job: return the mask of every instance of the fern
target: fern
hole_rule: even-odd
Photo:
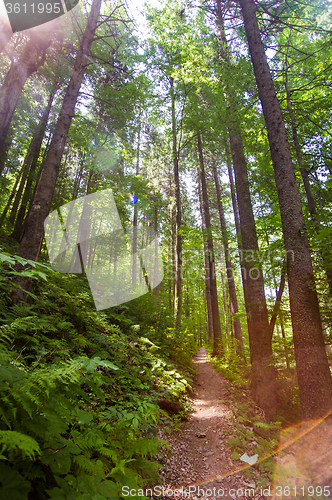
[[[83,455],[78,455],[73,457],[73,460],[81,471],[87,472],[92,475],[98,474],[103,472],[103,464],[101,460],[92,461],[92,460]]]
[[[17,455],[18,449],[22,456],[23,460],[27,457],[31,460],[35,458],[36,454],[40,456],[40,448],[38,444],[34,439],[27,435],[14,431],[0,431],[0,444],[2,447],[0,454],[0,459],[8,459],[3,456],[5,450],[8,454],[8,458],[10,460]]]
[[[26,303],[11,304],[1,297],[0,320],[0,448],[1,453],[0,482],[8,478],[8,486],[0,488],[0,498],[15,500],[27,500],[29,492],[37,500],[45,500],[47,496],[59,500],[99,500],[119,498],[122,484],[137,489],[146,481],[155,479],[158,466],[152,461],[163,442],[152,438],[156,433],[160,412],[156,403],[160,395],[183,394],[188,381],[164,353],[174,352],[173,345],[179,345],[180,337],[164,344],[141,327],[139,334],[150,341],[143,342],[138,338],[137,319],[127,317],[129,309],[125,307],[103,313],[92,310],[92,299],[84,279],[70,276],[63,277],[58,273],[38,265],[28,271],[36,277],[33,284],[34,299],[31,295]],[[7,255],[3,260],[0,287],[5,298],[11,286],[11,268],[18,260]]]

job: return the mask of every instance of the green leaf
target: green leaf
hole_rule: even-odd
[[[139,340],[143,343],[150,345],[151,345],[151,347],[158,349],[160,349],[160,347],[156,345],[147,338],[143,337],[140,337]]]
[[[113,370],[119,370],[119,368],[111,362],[109,361],[102,361],[101,360],[100,365]]]
[[[82,410],[76,409],[76,413],[78,422],[79,425],[83,424],[87,424],[93,420],[93,416],[88,412]]]
[[[0,462],[0,482],[3,484],[0,488],[0,498],[6,500],[4,499],[13,500],[28,500],[28,494],[31,488],[31,483],[23,478],[16,470]]]
[[[7,262],[12,265],[14,265],[15,264],[15,260],[7,254],[3,253],[0,253],[0,262]]]
[[[54,500],[66,500],[67,497],[63,491],[57,487],[56,487],[51,490],[46,490],[46,493]]]
[[[54,474],[66,474],[69,472],[71,465],[71,460],[69,456],[65,456],[61,454],[62,449],[58,451],[58,452],[51,455],[45,455],[41,457],[41,461],[46,465],[48,465],[53,473]]]
[[[98,492],[105,496],[108,498],[112,496],[117,497],[119,497],[119,487],[113,482],[108,480],[104,480],[98,487]]]

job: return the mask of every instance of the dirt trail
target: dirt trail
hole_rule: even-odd
[[[202,347],[194,358],[194,364],[197,371],[196,385],[197,391],[193,400],[193,412],[187,423],[183,425],[180,431],[162,437],[168,441],[172,450],[172,455],[161,472],[165,490],[172,487],[173,493],[163,495],[164,500],[172,498],[194,500],[200,497],[216,500],[233,500],[249,498],[258,500],[299,500],[299,498],[332,498],[332,453],[331,449],[332,429],[332,418],[322,421],[310,422],[287,429],[281,433],[279,451],[275,456],[274,480],[270,491],[261,489],[252,479],[247,479],[239,469],[239,461],[233,463],[227,441],[229,436],[226,431],[231,429],[235,418],[233,414],[225,379],[213,369],[206,359],[206,351]],[[183,488],[190,487],[190,494],[174,495],[174,490]],[[154,498],[160,499],[160,495]]]
[[[207,361],[205,348],[201,348],[194,359],[194,364],[198,374],[196,381],[197,390],[193,402],[194,411],[189,420],[179,431],[170,436],[163,436],[170,444],[172,451],[172,456],[167,462],[161,473],[166,485],[174,489],[196,484],[196,490],[191,489],[190,498],[194,499],[200,496],[227,499],[242,498],[234,490],[255,488],[255,495],[249,497],[254,498],[259,498],[259,491],[254,481],[244,477],[241,472],[237,472],[238,465],[233,463],[227,441],[229,436],[224,432],[232,427],[233,414],[228,401],[228,393],[225,380],[212,367]],[[212,491],[198,492],[198,485],[203,489]],[[172,497],[166,494],[165,498]]]

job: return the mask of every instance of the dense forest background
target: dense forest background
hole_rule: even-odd
[[[43,26],[14,34],[4,19],[0,36],[0,249],[1,253],[0,370],[0,498],[18,499],[118,499],[123,485],[135,488],[158,480],[158,464],[167,454],[167,445],[156,436],[160,428],[173,429],[189,411],[188,398],[194,375],[190,357],[201,346],[207,346],[216,367],[240,390],[251,389],[247,401],[238,405],[243,419],[255,406],[261,410],[261,426],[269,431],[257,449],[268,456],[275,447],[275,430],[306,420],[324,419],[332,409],[331,349],[332,339],[332,157],[331,124],[332,92],[332,9],[328,1],[238,0],[166,1],[157,8],[146,3],[144,33],[125,2],[81,1],[71,12]],[[81,274],[59,272],[49,259],[43,224],[49,213],[76,199],[111,188],[127,241],[133,284],[145,279],[150,292],[127,303],[97,312],[85,271]],[[128,236],[148,228],[158,237],[165,278],[157,285],[138,273],[137,238]],[[110,250],[109,261],[115,276],[117,256]],[[88,254],[94,260],[93,240]]]

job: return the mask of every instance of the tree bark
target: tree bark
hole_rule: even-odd
[[[281,300],[285,285],[285,261],[283,264],[281,275],[279,288],[276,297],[275,305],[274,306],[270,321],[270,334],[272,340],[276,320],[280,310]]]
[[[157,286],[158,280],[158,272],[159,274],[158,262],[159,246],[157,238],[158,236],[158,207],[157,202],[154,206],[154,229],[156,238],[155,241],[154,263],[154,267],[153,288],[153,294],[155,297],[159,297],[159,283]]]
[[[26,223],[24,234],[19,248],[18,253],[21,257],[33,260],[37,259],[40,245],[44,232],[44,220],[48,215],[63,153],[79,92],[82,83],[98,20],[101,4],[101,0],[94,0],[90,12],[86,28],[81,41],[79,50],[76,58],[72,75],[63,100],[62,106],[49,149],[44,162],[43,168]],[[29,284],[26,279],[20,276],[20,286],[25,289],[29,289]],[[17,298],[24,298],[24,293]]]
[[[6,162],[8,158],[8,153],[11,147],[13,140],[14,136],[14,132],[12,129],[12,127],[8,127],[8,132],[5,131],[4,135],[4,139],[2,142],[2,147],[0,150],[0,176],[2,176],[5,166]]]
[[[210,219],[210,215],[206,182],[203,154],[200,133],[197,134],[197,143],[199,158],[200,172],[200,176],[202,192],[203,209],[207,236],[207,244],[209,268],[210,288],[211,302],[213,326],[214,339],[213,356],[217,356],[221,357],[223,354],[223,347],[221,331],[219,308],[217,292],[216,275],[214,253],[212,233],[212,227]]]
[[[286,364],[287,369],[290,369],[289,357],[288,348],[286,344],[286,337],[285,332],[282,315],[280,313],[279,315],[280,327],[281,329],[282,337],[284,345],[285,358]]]
[[[234,331],[234,337],[236,341],[236,346],[237,350],[243,350],[243,343],[240,319],[235,316],[238,312],[238,304],[231,259],[228,244],[228,237],[225,216],[223,207],[222,198],[219,180],[216,165],[213,163],[213,172],[217,195],[220,222],[224,252],[227,278],[233,325]]]
[[[20,208],[16,220],[13,232],[10,236],[19,242],[22,234],[24,219],[28,202],[30,198],[32,185],[34,180],[35,174],[42,144],[50,112],[55,94],[55,91],[52,91],[49,96],[48,103],[39,122],[36,132],[31,144],[31,164]]]
[[[2,52],[11,38],[13,34],[10,24],[7,21],[4,26],[0,28],[0,53],[2,53]]]
[[[208,323],[208,340],[210,341],[214,338],[213,331],[213,319],[211,299],[210,283],[209,266],[209,262],[207,244],[204,234],[206,227],[203,210],[202,194],[201,190],[200,173],[198,169],[198,185],[199,203],[201,219],[203,240],[204,263],[205,285],[205,291],[207,311]]]
[[[23,173],[23,166],[16,177],[15,183],[9,198],[5,207],[1,215],[0,220],[0,227],[1,227],[4,221],[11,204],[12,201],[15,195],[17,187]]]
[[[17,212],[22,195],[28,175],[32,160],[32,154],[33,138],[29,146],[28,151],[25,157],[22,167],[22,172],[23,172],[19,186],[16,192],[14,201],[9,218],[9,222],[12,226],[14,223],[16,218]]]
[[[236,198],[236,192],[232,168],[232,161],[227,141],[225,141],[225,146],[226,158],[229,180],[230,184],[232,204],[235,224],[237,241],[239,254],[239,258],[240,264],[242,260],[243,249],[242,246],[241,234],[240,221],[237,201]],[[244,284],[245,276],[245,271],[241,264],[241,266],[242,285]]]
[[[223,295],[223,304],[224,312],[225,326],[226,344],[227,344],[229,336],[229,328],[228,323],[229,325],[228,319],[227,300],[225,288],[225,284],[224,275],[222,271],[221,272],[222,291]],[[232,326],[231,328],[231,336],[232,334]]]
[[[229,118],[228,123],[230,146],[233,164],[237,197],[237,203],[239,211],[242,250],[241,254],[241,265],[244,295],[251,355],[251,365],[252,381],[251,385],[253,397],[258,405],[262,408],[268,417],[272,417],[277,412],[277,396],[276,371],[272,364],[272,345],[269,333],[269,325],[262,270],[258,259],[259,253],[255,222],[251,202],[246,162],[240,128],[237,118],[237,100],[235,92],[230,88],[226,88],[229,105]],[[220,0],[216,0],[216,11],[219,40],[220,56],[225,62],[226,72],[231,66],[226,38],[224,31],[221,4]]]
[[[244,21],[245,29],[260,99],[262,105],[268,136],[278,195],[286,254],[293,254],[293,259],[287,258],[287,270],[296,364],[300,395],[302,415],[304,419],[313,419],[323,417],[332,410],[332,380],[326,354],[318,301],[315,284],[310,252],[300,198],[287,137],[284,121],[263,46],[256,16],[256,9],[253,0],[239,0]]]
[[[252,369],[252,386],[253,396],[258,405],[264,410],[269,418],[277,411],[276,376],[275,368],[271,366],[272,348],[264,286],[263,273],[258,259],[259,251],[254,217],[251,202],[246,160],[244,155],[242,139],[240,135],[235,133],[234,127],[230,131],[230,140],[235,176],[235,181],[239,211],[242,247],[241,266],[244,271],[244,279],[243,284],[245,304],[247,319]]]
[[[176,124],[175,107],[174,82],[173,78],[170,78],[171,110],[172,108],[172,146],[173,160],[174,178],[175,190],[176,212],[176,263],[175,286],[174,308],[175,320],[175,324],[176,328],[179,328],[181,324],[182,306],[182,236],[180,230],[182,222],[181,197],[180,187],[179,168],[177,144]]]
[[[138,215],[138,211],[137,204],[134,204],[133,228],[133,232],[132,255],[132,283],[133,287],[136,287],[137,273],[137,237]],[[139,116],[138,131],[137,149],[136,156],[136,176],[140,175],[139,174],[140,149],[141,129],[141,116],[142,112],[140,108]]]
[[[41,67],[45,63],[46,57],[46,51],[51,42],[51,39],[40,38],[35,34],[31,34],[30,39],[26,44],[20,57],[11,67],[7,74],[3,84],[0,90],[0,151],[4,144],[10,123],[11,123],[19,99],[25,84],[29,77]]]

